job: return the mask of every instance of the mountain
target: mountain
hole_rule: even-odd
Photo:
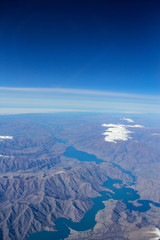
[[[152,119],[149,127],[144,119],[133,117],[135,122],[131,123],[119,116],[99,115],[72,114],[71,116],[59,114],[37,115],[5,116],[0,117],[0,196],[0,239],[9,240],[21,240],[26,239],[34,233],[44,231],[56,231],[57,219],[64,218],[79,223],[90,210],[94,209],[96,199],[100,198],[104,195],[108,196],[108,200],[104,200],[104,206],[95,213],[95,224],[92,229],[78,231],[70,228],[70,234],[67,239],[132,239],[136,239],[136,233],[140,232],[140,236],[146,240],[150,237],[157,237],[155,233],[146,236],[147,231],[160,228],[159,208],[160,198],[159,183],[160,179],[159,172],[160,168],[159,157],[160,129],[157,125],[152,127]],[[125,128],[132,132],[127,140],[114,140],[117,142],[107,142],[103,133],[108,130],[103,128],[103,124],[123,125],[122,129]],[[66,155],[69,151],[71,145],[73,149],[70,156]],[[140,128],[128,126],[139,125],[144,125]],[[145,210],[139,209],[135,206],[143,206]],[[93,161],[95,157],[101,161],[97,162]],[[113,184],[107,184],[111,180],[116,182]],[[130,194],[131,198],[125,198]]]

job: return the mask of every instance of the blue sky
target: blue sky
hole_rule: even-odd
[[[67,110],[110,111],[157,112],[159,101],[158,97],[160,90],[160,17],[159,13],[160,5],[159,1],[142,0],[128,1],[120,0],[93,1],[56,0],[52,0],[13,1],[10,0],[1,2],[0,15],[0,95],[1,114],[6,109],[19,112],[24,112],[26,108],[38,111],[35,109],[52,109]],[[53,90],[49,93],[48,88]],[[23,89],[28,87],[28,91]],[[82,92],[77,93],[77,90]]]

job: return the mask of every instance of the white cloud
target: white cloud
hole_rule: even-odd
[[[136,128],[143,128],[145,126],[139,125],[126,125],[127,127]]]
[[[113,142],[116,143],[116,140],[121,140],[126,141],[130,138],[132,137],[129,137],[129,133],[133,133],[132,132],[127,130],[124,125],[117,124],[119,125],[113,124],[104,124],[101,126],[107,127],[111,127],[109,128],[108,128],[106,132],[102,134],[106,135],[105,140],[105,141],[109,142]]]
[[[125,120],[131,123],[135,122],[131,119],[127,118],[122,118],[122,120]]]
[[[0,139],[13,139],[13,137],[11,136],[0,136]]]
[[[153,133],[150,135],[155,136],[160,136],[160,133]]]
[[[134,132],[132,132],[126,129],[129,127],[129,128],[131,127],[133,128],[142,127],[144,126],[138,125],[131,125],[115,124],[102,124],[103,127],[107,127],[108,129],[103,134],[104,136],[105,134],[105,136],[104,140],[108,142],[112,142],[117,143],[117,140],[128,141],[126,140],[133,138],[129,136],[129,135]]]

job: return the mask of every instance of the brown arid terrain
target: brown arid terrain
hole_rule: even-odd
[[[148,200],[150,208],[146,211],[142,212],[134,210],[130,211],[123,199],[116,200],[111,198],[103,202],[105,206],[102,210],[98,211],[95,218],[96,222],[94,227],[86,231],[76,231],[70,228],[70,235],[66,238],[72,240],[78,239],[113,240],[119,239],[126,240],[139,240],[158,239],[158,230],[160,227],[160,208],[152,203],[160,204],[160,191],[159,187],[160,177],[159,173],[160,169],[160,153],[159,149],[160,141],[160,129],[156,122],[135,116],[135,123],[143,125],[143,128],[132,128],[131,138],[126,141],[118,140],[116,143],[104,141],[104,134],[105,130],[101,124],[129,124],[120,117],[105,115],[72,115],[70,116],[54,115],[0,116],[1,135],[0,144],[0,239],[7,240],[21,240],[26,239],[35,232],[48,231],[56,231],[56,220],[62,217],[70,219],[74,222],[79,222],[83,217],[87,211],[93,207],[93,203],[92,199],[101,196],[101,192],[105,191],[112,196],[113,192],[111,188],[108,188],[102,185],[109,178],[122,180],[121,184],[115,184],[114,187],[120,189],[130,183],[129,187],[137,192],[141,200]],[[94,155],[103,160],[103,162],[99,163],[88,161],[80,161],[75,157],[68,157],[64,154],[71,145],[76,149]],[[141,206],[137,199],[130,202],[135,206]],[[4,136],[10,136],[11,138],[4,138]],[[133,176],[136,178],[134,183]]]

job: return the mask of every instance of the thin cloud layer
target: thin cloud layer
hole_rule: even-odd
[[[158,96],[147,95],[139,94],[133,94],[117,92],[103,91],[93,90],[85,89],[81,89],[63,88],[24,88],[16,87],[18,88],[10,87],[0,87],[0,91],[9,91],[14,92],[12,91],[23,92],[40,92],[63,93],[73,94],[90,95],[100,95],[118,97],[134,98],[151,99],[160,100],[160,97]]]
[[[0,87],[0,114],[34,113],[61,112],[73,111],[80,112],[84,111],[91,112],[107,112],[130,113],[155,113],[160,112],[159,103],[159,98],[154,96],[140,95],[121,93],[102,91],[75,89],[53,88],[22,88]],[[128,118],[122,120],[125,120],[131,123],[133,120]]]

